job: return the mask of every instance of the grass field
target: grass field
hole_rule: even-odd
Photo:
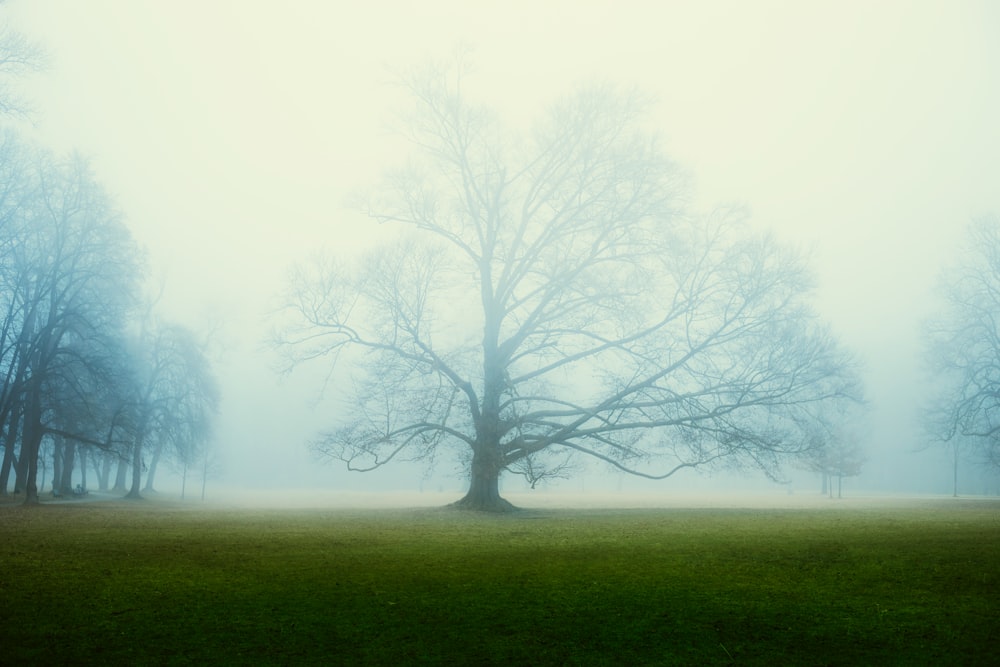
[[[996,665],[1000,635],[1000,502],[951,500],[805,509],[723,508],[528,510],[507,516],[486,516],[439,509],[387,510],[229,509],[195,510],[176,503],[142,502],[71,503],[30,508],[0,505],[0,664],[22,664],[244,664],[693,665]]]

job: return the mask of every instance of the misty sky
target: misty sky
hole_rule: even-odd
[[[223,320],[227,354],[219,367],[225,396],[219,434],[225,448],[250,454],[230,469],[243,476],[275,469],[274,447],[289,447],[296,462],[309,460],[302,441],[328,420],[308,408],[318,388],[307,373],[276,384],[262,345],[271,308],[289,264],[323,247],[348,251],[371,242],[375,224],[343,206],[347,195],[406,157],[400,139],[391,132],[392,111],[406,104],[390,71],[446,57],[461,43],[472,47],[474,96],[499,108],[512,124],[526,122],[547,103],[581,83],[604,81],[638,86],[659,100],[652,120],[668,153],[694,174],[699,207],[738,201],[751,207],[755,225],[772,230],[780,240],[810,248],[819,284],[816,304],[838,335],[864,358],[876,423],[872,438],[881,453],[866,472],[870,487],[892,476],[886,457],[917,446],[918,327],[931,305],[930,289],[940,268],[952,260],[962,228],[974,217],[1000,208],[1000,3],[984,1],[692,2],[555,1],[457,2],[448,1],[343,3],[312,0],[279,3],[250,0],[8,0],[0,10],[12,25],[48,49],[50,69],[24,83],[37,108],[34,132],[46,145],[89,155],[99,178],[121,206],[137,239],[148,247],[153,273],[167,280],[163,308],[169,316],[197,327],[210,315]],[[332,469],[321,473],[334,481],[346,474]]]

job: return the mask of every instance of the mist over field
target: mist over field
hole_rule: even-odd
[[[376,292],[372,249],[402,241],[413,259],[420,247],[391,222],[367,214],[389,194],[382,175],[408,162],[422,124],[407,124],[414,93],[399,81],[433,62],[450,63],[461,52],[469,65],[456,91],[495,112],[514,156],[542,132],[531,125],[580,86],[617,86],[651,100],[634,129],[657,136],[656,148],[677,167],[663,172],[664,184],[683,183],[684,221],[730,206],[748,213],[739,234],[765,234],[774,247],[789,248],[811,273],[801,297],[856,367],[866,407],[854,434],[864,462],[824,494],[820,473],[795,460],[774,465],[772,480],[755,468],[753,451],[736,466],[691,467],[663,480],[642,479],[613,466],[639,460],[648,443],[599,433],[592,441],[624,454],[600,459],[548,460],[534,490],[526,477],[504,473],[500,493],[517,506],[685,506],[691,504],[810,504],[839,494],[876,501],[883,496],[952,495],[955,484],[952,450],[931,439],[924,426],[939,378],[926,359],[926,322],[942,310],[938,276],[958,262],[969,223],[1000,212],[1000,86],[1000,7],[990,2],[682,2],[327,3],[8,0],[0,6],[0,20],[45,51],[45,67],[11,83],[32,103],[29,115],[9,121],[23,137],[58,154],[80,152],[144,254],[146,288],[162,317],[209,337],[205,350],[218,382],[218,408],[206,456],[187,466],[166,456],[157,472],[157,492],[214,502],[298,506],[433,506],[456,501],[469,488],[470,456],[445,443],[429,463],[401,461],[363,474],[321,457],[308,444],[365,414],[350,394],[372,375],[405,375],[387,362],[378,366],[334,349],[289,371],[274,341],[296,270],[327,254],[344,261],[343,283]],[[1000,493],[998,470],[970,456],[958,463],[958,494],[989,495]],[[670,329],[622,362],[621,385],[662,360],[649,351],[662,341],[683,339]],[[455,398],[428,395],[424,368],[398,382],[428,414]],[[433,341],[457,341],[454,354],[435,357],[434,373],[449,361],[459,375],[470,367],[461,330],[441,327]],[[454,286],[445,307],[423,316],[428,329],[464,309],[470,291]],[[579,317],[588,340],[647,323],[643,313],[598,330],[599,318]],[[572,368],[544,380],[583,391],[608,380]],[[544,414],[516,437],[540,443],[554,408],[530,404],[523,413]],[[327,452],[366,465],[380,456],[331,437]],[[638,230],[663,201],[637,177],[633,199],[651,204],[635,217]],[[439,272],[455,285],[470,274],[433,246],[427,256],[444,258]],[[723,411],[699,405],[704,414],[656,418],[688,428]],[[759,260],[777,274],[798,265],[777,254]],[[725,426],[742,437],[765,421],[756,416]],[[728,364],[712,361],[684,376],[701,381]],[[538,333],[537,362],[521,379],[552,362]],[[795,413],[766,428],[793,430],[806,413]],[[839,398],[853,391],[847,379],[824,392]],[[521,193],[516,182],[496,198],[502,204]],[[683,453],[705,452],[698,432]],[[678,270],[676,294],[685,294],[687,275]],[[522,307],[531,291],[510,289]],[[287,347],[306,357],[302,341]],[[603,357],[593,365],[612,374]],[[513,258],[520,239],[505,247]],[[390,431],[396,423],[372,418]]]

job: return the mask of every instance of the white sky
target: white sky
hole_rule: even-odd
[[[661,101],[653,120],[669,152],[694,173],[702,205],[739,200],[751,206],[756,224],[773,229],[780,239],[813,247],[820,286],[817,305],[842,337],[867,359],[881,445],[900,452],[915,445],[913,387],[919,379],[917,327],[927,308],[930,285],[971,217],[1000,209],[1000,3],[981,1],[694,2],[554,1],[459,2],[442,0],[362,2],[222,0],[7,0],[0,15],[48,49],[52,67],[27,83],[38,109],[36,132],[49,146],[90,155],[98,175],[125,212],[136,237],[148,247],[154,271],[167,275],[166,309],[195,326],[207,311],[225,319],[231,351],[225,365],[222,437],[244,449],[261,471],[275,468],[270,449],[282,442],[304,458],[301,442],[322,420],[297,408],[316,389],[289,381],[277,393],[258,347],[266,329],[264,316],[290,263],[320,247],[354,247],[370,237],[372,223],[343,208],[343,197],[404,157],[385,126],[401,99],[387,70],[447,56],[460,42],[473,46],[477,92],[517,120],[578,84],[597,79],[637,85]]]

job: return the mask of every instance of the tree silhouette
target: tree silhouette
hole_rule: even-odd
[[[823,403],[850,399],[858,393],[850,361],[804,303],[810,281],[801,259],[766,236],[748,233],[741,210],[724,209],[699,217],[685,211],[686,177],[642,128],[644,100],[605,88],[585,89],[554,105],[527,136],[510,136],[488,111],[466,102],[460,74],[439,71],[407,79],[417,108],[408,126],[417,155],[407,167],[391,172],[365,205],[369,216],[398,230],[398,241],[354,261],[322,257],[296,268],[287,294],[291,317],[275,339],[292,366],[321,356],[352,364],[355,403],[338,428],[322,434],[312,445],[321,455],[345,462],[351,470],[371,470],[396,459],[427,459],[452,446],[469,464],[470,487],[458,506],[499,512],[512,507],[499,493],[499,475],[512,470],[533,479],[566,472],[567,456],[587,455],[619,470],[649,478],[666,478],[682,469],[725,461],[773,471],[782,457],[809,448],[803,430],[823,415]]]
[[[1000,468],[1000,224],[994,216],[975,221],[969,228],[960,260],[941,275],[939,292],[943,300],[941,312],[926,324],[926,356],[938,390],[926,412],[928,429],[932,439],[953,448],[955,484],[957,495],[957,474],[960,451],[964,450],[974,460],[989,467]]]

